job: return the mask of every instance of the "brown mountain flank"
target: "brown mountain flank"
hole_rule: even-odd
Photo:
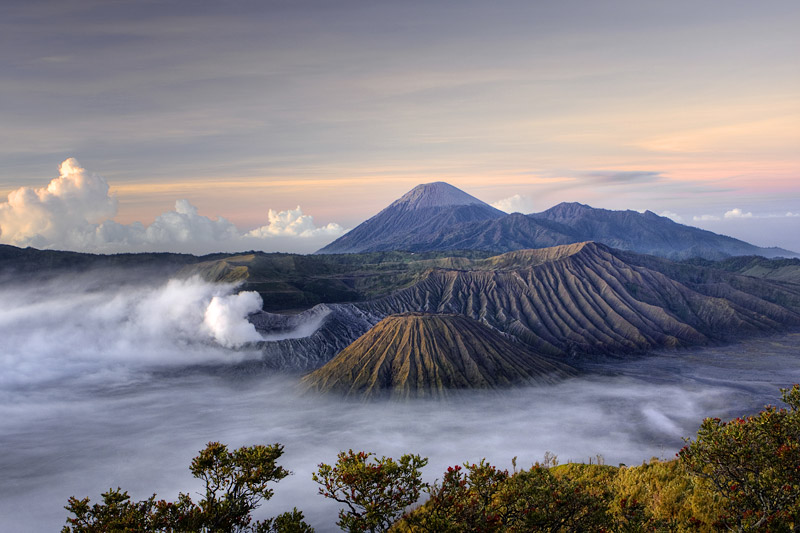
[[[800,324],[800,290],[789,284],[778,285],[760,280],[730,276],[726,280],[718,279],[710,272],[677,265],[671,277],[645,266],[628,263],[602,244],[587,242],[536,250],[513,252],[484,260],[481,268],[473,270],[431,270],[420,282],[382,298],[357,305],[379,316],[414,311],[457,314],[479,320],[504,333],[513,335],[538,352],[558,357],[588,354],[641,352],[652,348],[701,345],[742,335],[774,331]]]
[[[542,357],[527,347],[508,338],[494,329],[461,315],[418,313],[414,312],[387,316],[321,368],[303,378],[302,383],[308,390],[324,392],[334,391],[350,397],[368,398],[386,395],[394,398],[445,397],[454,389],[496,389],[523,383],[552,383],[574,373],[569,367]]]

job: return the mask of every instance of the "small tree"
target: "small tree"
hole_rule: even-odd
[[[418,500],[422,488],[426,485],[422,482],[420,469],[426,465],[428,460],[417,455],[404,454],[397,462],[390,458],[371,459],[374,453],[348,451],[340,452],[335,465],[320,464],[318,471],[312,475],[313,480],[320,485],[319,494],[346,505],[345,509],[340,510],[337,524],[341,529],[353,532],[387,532],[394,522],[402,513],[404,509]]]
[[[800,526],[800,386],[796,385],[791,389],[782,389],[782,398],[790,409],[768,406],[758,415],[724,422],[717,418],[708,418],[703,421],[696,439],[681,450],[678,455],[688,471],[695,475],[709,480],[717,491],[728,501],[728,515],[722,517],[723,524],[741,531],[749,531],[768,526],[773,530]]]
[[[211,442],[192,462],[190,469],[194,477],[204,480],[205,488],[205,498],[198,503],[204,526],[211,531],[238,531],[250,523],[250,513],[260,505],[261,500],[268,500],[273,496],[273,490],[267,487],[268,483],[282,479],[290,473],[275,462],[283,454],[283,447],[279,444],[268,446],[259,445],[240,448],[232,452],[228,451],[227,446],[218,442]]]
[[[211,442],[193,459],[190,469],[195,477],[204,481],[205,487],[204,498],[195,504],[187,494],[180,493],[176,502],[156,501],[154,496],[139,502],[132,502],[127,492],[116,489],[103,493],[103,503],[90,505],[89,497],[79,500],[72,496],[65,508],[74,516],[68,519],[61,533],[97,533],[111,531],[215,532],[307,532],[313,530],[302,521],[302,513],[296,510],[264,522],[251,523],[251,512],[274,495],[267,483],[282,479],[291,473],[275,463],[284,451],[281,445],[242,447],[232,452],[223,443]]]

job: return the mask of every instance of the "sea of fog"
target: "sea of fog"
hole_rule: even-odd
[[[338,451],[352,448],[395,457],[410,451],[430,458],[424,477],[432,482],[450,465],[485,457],[498,466],[509,467],[514,456],[523,468],[553,451],[561,461],[587,461],[600,453],[608,464],[638,464],[653,457],[672,458],[686,437],[693,435],[703,416],[729,417],[758,411],[765,403],[778,403],[778,389],[800,381],[800,333],[791,333],[755,339],[729,346],[666,352],[627,360],[592,364],[590,374],[551,386],[517,389],[498,394],[468,393],[450,401],[366,404],[298,395],[295,375],[239,375],[224,368],[259,355],[246,347],[259,336],[245,318],[261,302],[251,293],[235,294],[235,287],[205,284],[198,279],[141,284],[126,276],[107,278],[100,272],[21,285],[0,284],[0,531],[50,532],[60,530],[68,513],[62,508],[70,495],[98,499],[101,492],[118,485],[140,500],[154,494],[172,500],[181,492],[197,493],[201,488],[188,469],[192,457],[212,439],[233,446],[280,442],[286,448],[280,463],[294,473],[274,486],[275,496],[256,512],[260,519],[298,506],[318,531],[335,531],[337,506],[320,497],[310,475],[320,462],[333,462]]]

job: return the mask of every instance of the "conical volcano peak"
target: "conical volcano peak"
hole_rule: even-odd
[[[386,395],[396,398],[446,397],[456,389],[499,389],[517,384],[552,383],[574,374],[571,368],[543,357],[525,345],[515,342],[489,326],[462,315],[412,312],[388,316],[351,344],[325,365],[302,378],[306,390],[322,392],[338,392],[351,397],[371,398]]]
[[[411,190],[389,206],[408,209],[417,209],[433,207],[455,206],[466,205],[480,205],[489,206],[486,203],[445,182],[433,182],[416,186]]]
[[[374,216],[322,249],[318,253],[354,253],[389,250],[402,250],[415,251],[431,238],[441,232],[449,232],[451,227],[505,217],[505,213],[445,182],[433,182],[417,186]]]

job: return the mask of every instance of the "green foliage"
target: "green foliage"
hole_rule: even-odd
[[[296,510],[263,522],[252,523],[251,512],[259,506],[262,500],[269,500],[274,494],[267,484],[285,478],[290,473],[275,463],[284,451],[280,444],[243,447],[230,452],[224,444],[212,441],[192,461],[190,469],[193,475],[205,483],[205,497],[195,504],[187,494],[180,493],[176,502],[155,499],[155,495],[141,502],[132,502],[127,492],[112,489],[103,494],[103,503],[90,504],[89,497],[79,500],[71,496],[65,508],[74,516],[67,519],[67,524],[61,533],[96,533],[110,531],[212,532],[305,533],[313,531],[303,520],[303,514]]]
[[[405,454],[396,462],[390,458],[371,459],[375,454],[350,450],[346,452],[340,452],[335,465],[320,464],[318,472],[313,474],[313,480],[320,485],[319,494],[346,505],[339,513],[339,528],[352,532],[380,532],[388,530],[406,507],[416,502],[424,485],[421,479],[420,469],[427,464],[427,459],[416,455]]]
[[[278,310],[307,308],[320,303],[359,301],[384,295],[418,281],[430,268],[448,268],[471,264],[492,254],[478,251],[459,251],[415,253],[393,251],[356,254],[326,255],[305,255],[255,252],[243,254],[226,254],[201,258],[207,260],[186,266],[180,273],[186,276],[197,274],[208,281],[233,283],[244,282],[243,290],[254,290],[262,295],[265,310]]]
[[[796,385],[791,389],[782,389],[783,399],[790,409],[769,406],[757,415],[724,422],[717,418],[708,418],[703,421],[695,441],[691,442],[680,451],[679,456],[683,464],[692,474],[710,481],[717,493],[725,498],[728,512],[721,517],[722,524],[743,531],[753,531],[763,527],[773,531],[789,530],[800,525],[800,386]]]
[[[143,531],[152,530],[153,522],[153,511],[155,507],[155,496],[140,502],[131,502],[128,493],[118,488],[102,493],[103,503],[90,505],[89,498],[78,499],[74,497],[70,497],[65,508],[75,516],[67,519],[67,525],[61,530],[65,533],[71,532],[82,533],[102,533],[108,531]]]
[[[493,506],[502,517],[505,531],[547,531],[560,532],[583,531],[603,531],[608,525],[608,518],[606,514],[608,494],[607,486],[594,484],[590,481],[570,476],[559,475],[551,469],[535,464],[531,469],[517,473],[501,485],[493,501]]]
[[[303,521],[303,513],[295,508],[293,510],[258,523],[254,529],[254,533],[313,533],[315,530]]]
[[[267,500],[272,497],[273,491],[267,487],[268,482],[280,480],[289,475],[288,471],[277,465],[275,461],[283,454],[282,445],[242,447],[230,453],[225,445],[217,442],[211,442],[192,462],[190,469],[194,476],[204,481],[206,497],[198,503],[205,525],[209,530],[234,531],[247,526],[250,521],[250,512],[259,506],[262,499]]]
[[[588,481],[558,474],[553,470],[537,464],[530,469],[509,475],[508,471],[498,469],[483,460],[477,464],[449,467],[444,474],[441,484],[435,484],[429,489],[430,498],[422,507],[407,515],[397,530],[435,532],[488,531],[599,531],[605,528],[609,520],[606,514],[607,484],[594,484]]]
[[[710,491],[706,481],[692,477],[678,460],[660,461],[654,458],[647,464],[635,467],[621,467],[611,482],[610,488],[613,496],[609,504],[609,513],[617,531],[713,531],[722,507],[721,500]]]
[[[426,488],[430,498],[423,507],[405,517],[405,522],[415,530],[434,532],[451,532],[469,530],[477,530],[491,531],[499,522],[499,518],[491,508],[491,502],[499,484],[508,478],[508,472],[499,470],[482,459],[478,464],[465,463],[463,467],[458,465],[450,467],[445,472],[441,483],[436,483]]]

